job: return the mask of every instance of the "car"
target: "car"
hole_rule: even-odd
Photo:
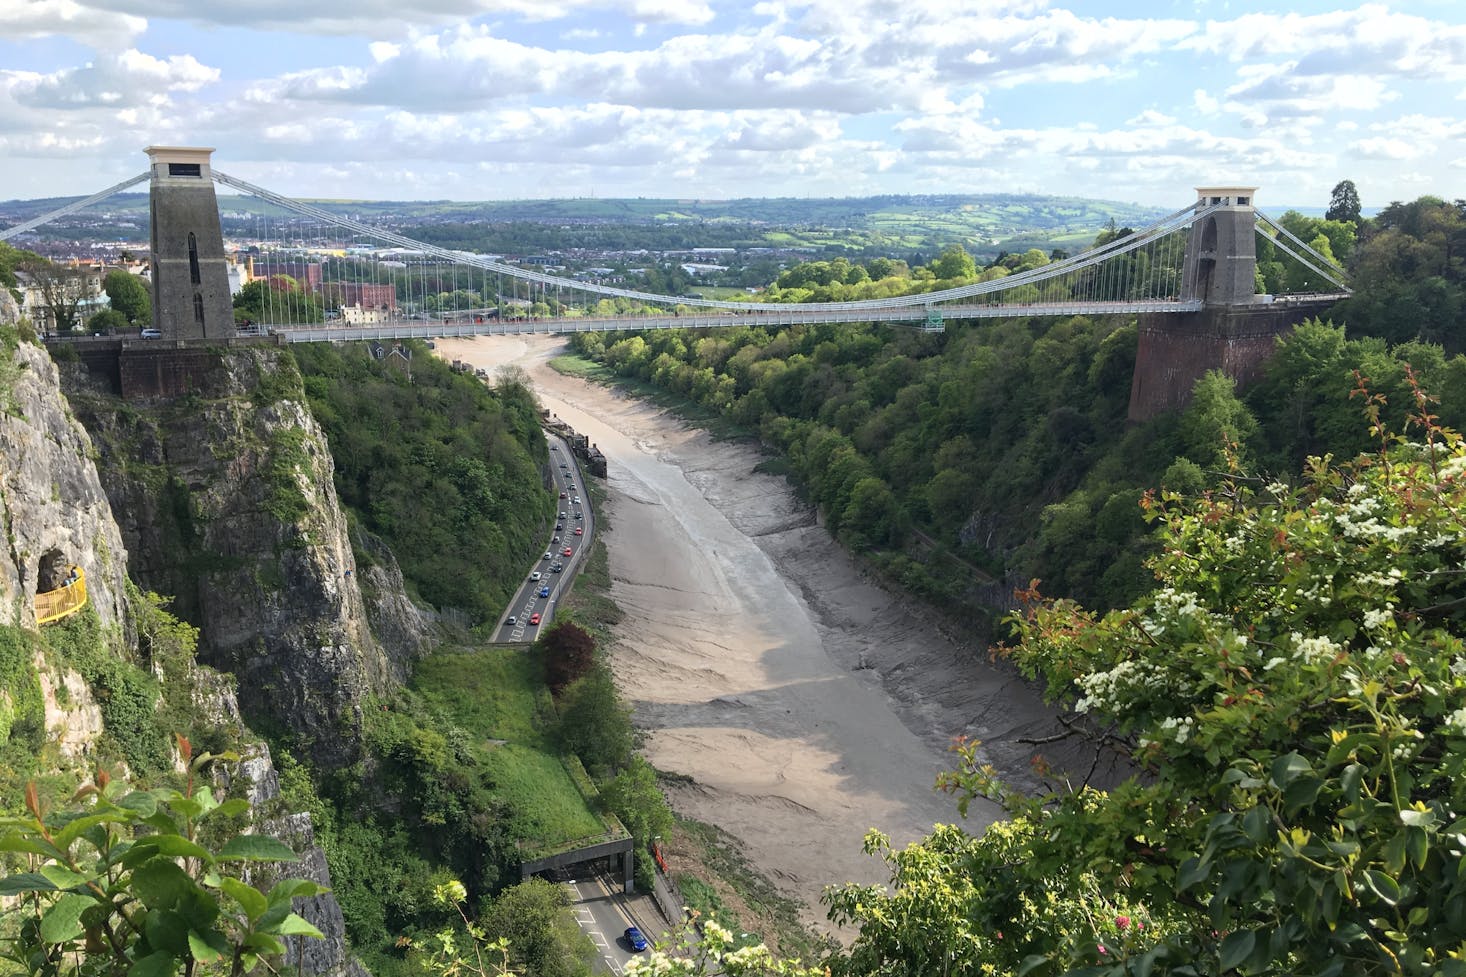
[[[560,511],[558,514],[558,519],[564,520],[567,515],[565,511]]]
[[[581,505],[581,498],[577,495],[572,500],[573,504],[577,505]]]
[[[556,532],[561,531],[565,528],[563,523],[557,523],[555,527]]]
[[[551,567],[551,573],[561,573],[563,569],[562,565],[556,564]]]
[[[529,625],[535,626],[539,625],[541,620],[541,615],[537,612],[530,615]]]
[[[583,527],[576,527],[574,531],[574,535],[579,536],[583,536]]]
[[[624,935],[627,942],[631,949],[636,952],[645,951],[648,947],[648,942],[637,926],[631,926],[626,929]]]
[[[552,543],[558,543],[561,541],[561,537],[558,535],[554,535],[552,538]]]
[[[548,586],[545,586],[540,589],[538,593],[540,598],[547,598],[550,594],[550,590]]]
[[[553,444],[550,445],[551,450],[558,451],[560,447],[556,444],[551,443]]]
[[[580,521],[583,517],[583,514],[580,512],[575,512],[575,519]]]
[[[541,574],[539,571],[535,571],[530,574],[530,581],[537,581],[541,579]]]
[[[565,547],[562,552],[564,557],[568,557],[572,556],[573,551],[571,547]]]
[[[569,465],[563,462],[558,465],[562,469],[568,469]]]
[[[514,615],[510,615],[506,620],[506,624],[510,626],[517,625],[517,617]]]
[[[567,492],[561,491],[558,498],[563,499],[567,498]]]
[[[547,550],[542,556],[542,560],[549,560],[552,558],[552,554]]]
[[[162,335],[161,331],[155,328],[143,328],[141,331],[141,339],[160,339]]]

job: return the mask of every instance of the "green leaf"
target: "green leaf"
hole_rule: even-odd
[[[1267,808],[1259,806],[1248,810],[1242,820],[1242,829],[1247,838],[1255,843],[1261,844],[1269,839],[1270,818]]]
[[[1406,828],[1407,842],[1407,849],[1411,862],[1419,869],[1424,868],[1429,852],[1429,842],[1427,833],[1424,829],[1417,827]]]
[[[83,933],[83,927],[80,921],[83,911],[95,905],[97,901],[89,896],[72,893],[61,896],[46,912],[40,922],[39,933],[41,940],[47,943],[63,943],[74,939]]]
[[[110,822],[119,822],[127,819],[122,815],[115,813],[100,813],[73,818],[51,837],[53,842],[58,848],[65,850],[90,827]]]
[[[155,910],[148,913],[144,927],[149,945],[159,950],[168,951],[171,955],[181,958],[188,954],[188,943],[187,936],[190,928],[186,920],[175,910]]]
[[[282,936],[304,935],[323,939],[323,934],[315,927],[297,914],[291,913],[283,920],[274,932]]]
[[[1190,858],[1182,863],[1176,879],[1176,887],[1178,894],[1207,879],[1209,875],[1209,866],[1199,858]]]
[[[1222,941],[1220,949],[1220,970],[1225,971],[1235,969],[1251,955],[1256,942],[1256,936],[1254,932],[1248,930],[1230,933]]]
[[[283,954],[286,949],[284,944],[273,936],[265,933],[253,932],[244,937],[242,945],[266,955],[276,955]]]
[[[270,906],[266,896],[253,887],[233,878],[225,877],[220,880],[220,888],[241,906],[252,924],[259,919]]]
[[[1306,773],[1312,773],[1311,767],[1306,759],[1296,752],[1291,752],[1276,758],[1271,767],[1270,776],[1274,785],[1280,789],[1285,787],[1297,777]]]
[[[176,970],[177,961],[173,955],[164,951],[155,951],[135,961],[128,971],[127,977],[172,977]]]
[[[1290,782],[1283,791],[1283,800],[1287,813],[1292,814],[1312,804],[1317,797],[1323,785],[1323,780],[1313,776],[1300,776]]]
[[[297,855],[286,845],[277,839],[264,835],[246,834],[231,839],[219,850],[218,857],[220,861],[298,861]]]
[[[150,909],[173,908],[183,896],[193,888],[193,883],[181,867],[170,861],[161,858],[150,861],[136,869],[133,874],[133,890],[141,902]]]
[[[271,904],[297,897],[308,897],[331,891],[310,879],[290,878],[278,882],[269,892],[267,898]]]
[[[207,862],[213,862],[213,855],[206,849],[181,835],[161,834],[147,837],[144,843],[154,846],[159,854],[171,857],[188,857],[197,858]]]
[[[28,872],[10,876],[0,881],[0,896],[11,896],[31,892],[55,891],[57,887],[42,874],[35,872]]]
[[[1380,899],[1391,905],[1396,904],[1400,897],[1400,890],[1396,881],[1389,875],[1374,869],[1366,869],[1365,876],[1368,886]]]
[[[190,930],[188,934],[188,941],[190,952],[196,961],[208,963],[227,957],[232,953],[232,949],[223,934],[212,930],[202,934],[195,931]]]
[[[39,873],[54,884],[55,889],[70,889],[88,882],[91,877],[74,872],[60,865],[52,864],[46,864],[39,869]]]
[[[1406,831],[1402,830],[1393,835],[1385,847],[1383,854],[1383,859],[1386,870],[1391,873],[1396,874],[1403,870],[1406,860]]]
[[[58,849],[42,840],[28,835],[17,833],[14,833],[0,837],[0,852],[21,852],[53,858],[60,858],[65,856]]]
[[[1016,973],[1016,977],[1025,977],[1040,967],[1048,963],[1048,957],[1041,954],[1034,954],[1024,958]]]
[[[251,809],[248,801],[242,798],[232,798],[224,801],[212,812],[212,816],[233,817],[245,814]]]

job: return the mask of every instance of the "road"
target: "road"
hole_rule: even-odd
[[[496,628],[491,640],[502,643],[520,643],[535,640],[541,629],[551,624],[555,607],[572,579],[593,536],[594,516],[585,494],[585,486],[579,466],[569,447],[559,437],[547,433],[550,450],[553,490],[559,498],[559,519],[550,539],[545,541],[544,557],[538,560],[509,603]],[[563,564],[562,572],[553,572],[552,567],[557,562]],[[541,616],[538,624],[530,623],[537,612]],[[574,535],[578,528],[584,535]]]
[[[627,912],[624,899],[602,873],[591,873],[589,866],[581,866],[572,871],[586,875],[562,874],[557,879],[572,890],[574,904],[572,908],[579,925],[596,946],[599,956],[595,967],[598,972],[622,975],[625,965],[636,955],[624,937],[625,928],[636,923]]]

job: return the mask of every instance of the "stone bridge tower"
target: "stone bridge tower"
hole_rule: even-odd
[[[1209,370],[1220,369],[1243,386],[1260,377],[1280,338],[1287,335],[1314,308],[1307,305],[1274,303],[1271,296],[1256,294],[1255,187],[1219,186],[1198,188],[1197,210],[1215,205],[1222,208],[1193,223],[1183,264],[1181,298],[1203,302],[1202,311],[1191,313],[1144,313],[1138,319],[1139,336],[1128,414],[1130,422],[1144,421],[1165,412],[1184,408],[1190,401],[1194,384]]]
[[[153,326],[167,339],[222,339],[236,336],[218,206],[210,169],[211,148],[151,146],[145,149],[151,166],[151,229]]]

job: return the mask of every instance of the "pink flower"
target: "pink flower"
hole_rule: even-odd
[[[1107,953],[1106,947],[1102,943],[1097,945],[1098,952],[1102,955]]]
[[[1122,915],[1116,917],[1115,921],[1117,926],[1123,931],[1130,925],[1130,917]]]

